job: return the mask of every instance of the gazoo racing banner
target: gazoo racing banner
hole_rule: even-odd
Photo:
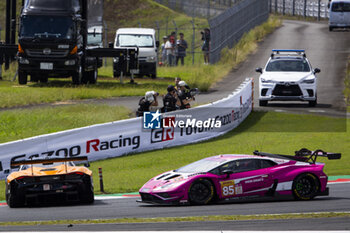
[[[251,79],[247,79],[232,94],[225,98],[215,102],[190,109],[182,110],[161,114],[158,112],[147,112],[141,117],[101,124],[54,133],[6,143],[0,145],[0,178],[4,179],[11,170],[10,165],[11,161],[17,161],[34,158],[63,157],[72,157],[82,155],[88,156],[89,161],[93,161],[120,156],[127,154],[188,144],[210,139],[221,135],[237,127],[250,113],[252,109],[252,96],[253,84]]]

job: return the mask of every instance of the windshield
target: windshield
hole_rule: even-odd
[[[118,37],[116,46],[119,47],[153,47],[154,45],[153,39],[152,35],[133,35],[121,34],[123,35],[118,35]]]
[[[336,2],[338,3],[334,3],[333,2],[331,11],[336,12],[350,12],[350,3],[340,2]]]
[[[268,64],[266,68],[266,71],[279,72],[283,71],[284,72],[310,72],[310,67],[307,61],[303,59],[304,60],[271,60]]]
[[[227,161],[221,160],[219,160],[211,158],[206,158],[201,160],[200,160],[187,165],[176,170],[174,171],[177,172],[188,173],[207,172],[226,162]]]
[[[74,27],[73,21],[70,17],[58,16],[26,16],[28,15],[22,17],[20,33],[20,37],[41,38],[49,38],[70,39],[73,37]]]
[[[98,33],[88,33],[87,41],[88,45],[102,45],[102,34]]]

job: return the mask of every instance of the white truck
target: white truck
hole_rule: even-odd
[[[147,75],[154,79],[157,77],[157,50],[159,46],[159,41],[156,41],[155,30],[150,28],[121,28],[117,30],[113,47],[121,49],[125,48],[129,48],[138,47],[138,56],[139,68],[133,73],[139,76]],[[114,77],[119,77],[121,74],[121,69],[122,65],[118,58],[114,58],[113,63],[113,73]],[[131,75],[129,74],[123,74],[126,75]]]

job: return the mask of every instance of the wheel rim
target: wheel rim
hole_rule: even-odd
[[[312,181],[312,178],[304,176],[305,177],[301,177],[297,182],[295,188],[297,193],[302,197],[307,197],[313,194],[314,192],[315,187],[315,183],[313,179]]]
[[[191,189],[190,194],[192,200],[200,202],[205,201],[208,197],[210,193],[210,191],[207,186],[201,183],[197,183],[193,185]]]

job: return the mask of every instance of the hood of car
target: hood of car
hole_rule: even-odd
[[[314,77],[315,76],[311,73],[313,72],[264,72],[260,77],[261,79],[265,79],[266,81],[283,82],[297,82],[301,81],[305,79],[310,79]]]
[[[167,190],[172,190],[177,188],[187,182],[193,178],[197,175],[200,175],[197,173],[182,173],[171,171],[170,171],[159,175],[153,178],[146,183],[140,190],[140,192],[148,192],[153,191],[155,192]]]

